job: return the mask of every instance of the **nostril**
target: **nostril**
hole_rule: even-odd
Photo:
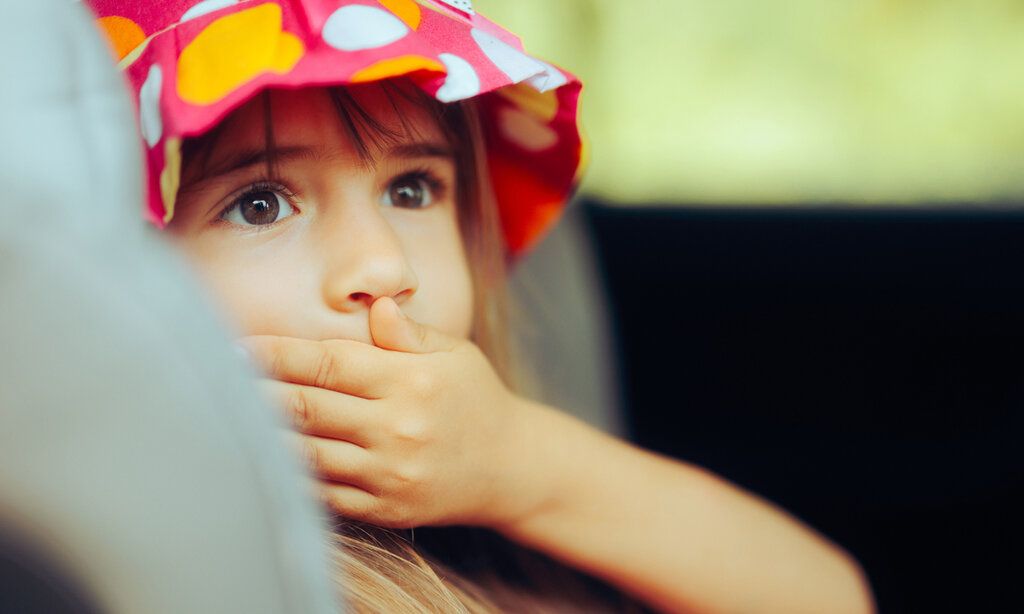
[[[349,301],[352,303],[363,303],[369,306],[379,297],[376,297],[372,294],[364,292],[354,292],[349,295]],[[391,297],[396,301],[400,303],[409,297],[414,293],[414,289],[407,289]],[[385,296],[384,294],[379,296]]]
[[[373,301],[373,296],[368,293],[362,292],[354,292],[349,295],[350,300],[355,303],[365,303],[368,307]]]

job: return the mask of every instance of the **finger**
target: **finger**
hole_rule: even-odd
[[[386,378],[388,373],[394,372],[393,358],[380,349],[368,344],[350,340],[331,340],[319,341],[277,336],[251,336],[240,339],[239,343],[251,353],[255,361],[274,379],[342,392],[366,398],[380,398],[387,393]]]
[[[318,437],[289,431],[284,434],[291,448],[296,451],[303,463],[318,477],[362,487],[370,487],[374,482],[372,455],[369,451],[349,442]]]
[[[427,353],[452,350],[460,344],[460,339],[450,336],[435,328],[415,321],[404,314],[392,297],[382,296],[371,305],[369,317],[370,331],[375,345],[384,349],[412,353]]]
[[[340,392],[274,380],[260,380],[260,388],[284,410],[285,416],[294,428],[306,434],[348,441],[364,448],[371,444],[373,434],[381,432],[380,423],[381,412],[371,404],[371,400]]]
[[[371,405],[372,401],[348,394],[311,386],[264,379],[259,382],[266,394],[280,406],[293,427],[305,434],[346,441],[365,447],[369,444],[373,433],[380,432],[379,423],[380,413]]]
[[[321,480],[319,484],[319,498],[334,511],[348,519],[374,522],[379,517],[382,506],[381,501],[373,494],[361,488],[348,484]]]

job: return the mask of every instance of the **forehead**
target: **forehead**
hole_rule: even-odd
[[[370,154],[375,153],[374,145],[424,141],[437,142],[447,141],[433,112],[407,91],[397,88],[387,88],[374,84],[346,88],[332,96],[332,91],[324,88],[272,90],[249,101],[230,115],[224,122],[214,150],[214,158],[219,151],[266,146],[269,131],[276,147],[313,144],[357,152],[351,131],[356,131],[363,142],[369,145]]]

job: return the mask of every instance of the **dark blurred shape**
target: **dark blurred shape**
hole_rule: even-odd
[[[56,560],[44,553],[41,548],[28,545],[22,536],[11,534],[0,528],[0,612],[15,614],[100,614],[100,610],[82,588],[76,584],[73,575],[60,568]]]
[[[1018,600],[1019,566],[1007,563],[1023,544],[1019,524],[1024,515],[1024,414],[1024,212],[1007,209],[789,209],[617,208],[591,202],[586,205],[614,314],[629,428],[639,444],[708,468],[788,509],[856,555],[870,576],[882,612],[999,611]]]

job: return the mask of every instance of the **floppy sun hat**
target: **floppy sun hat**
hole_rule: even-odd
[[[526,53],[517,37],[474,11],[469,0],[88,0],[102,30],[106,33],[133,92],[146,154],[148,218],[161,228],[172,218],[180,175],[182,138],[203,134],[234,109],[267,87],[358,84],[405,76],[439,101],[448,102],[479,97],[488,165],[499,206],[503,232],[509,252],[517,256],[534,244],[558,217],[577,182],[582,167],[583,145],[578,124],[579,81],[574,76]]]

